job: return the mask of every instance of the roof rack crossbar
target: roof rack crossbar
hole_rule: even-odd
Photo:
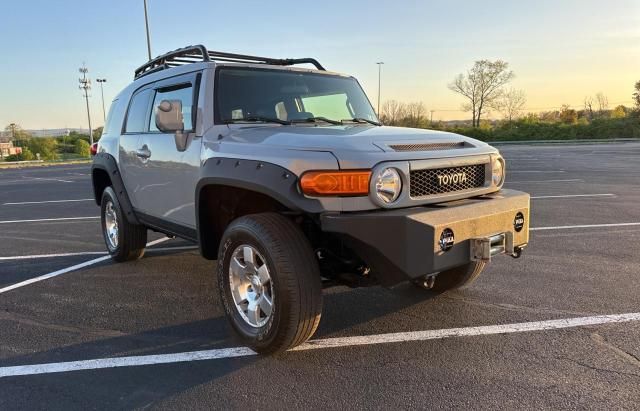
[[[319,70],[325,71],[325,69],[316,59],[310,58],[284,59],[279,59],[246,55],[213,51],[209,51],[208,53],[211,59],[215,60],[233,62],[252,62],[273,65],[281,65],[283,66],[301,64],[312,64]]]
[[[316,59],[312,58],[280,59],[246,55],[214,51],[209,51],[202,45],[192,45],[169,52],[153,59],[136,69],[134,78],[137,79],[148,74],[172,67],[199,62],[217,61],[245,63],[253,63],[285,66],[301,64],[312,64],[319,70],[325,71],[325,69]]]

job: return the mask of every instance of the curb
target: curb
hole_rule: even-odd
[[[28,162],[30,163],[14,163],[16,162],[4,163],[0,162],[0,169],[11,169],[34,168],[54,166],[76,165],[85,164],[91,164],[92,160],[81,160],[79,161],[70,161],[54,162],[50,162],[42,161],[38,163]]]

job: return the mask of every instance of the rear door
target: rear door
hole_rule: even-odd
[[[147,87],[137,90],[129,100],[119,140],[119,167],[126,190],[133,207],[138,209],[141,200],[139,195],[141,174],[145,165],[138,152],[141,146],[141,141],[147,129],[148,117],[152,100],[152,94],[153,90]]]
[[[141,186],[139,190],[139,209],[148,216],[150,223],[181,234],[183,228],[195,229],[195,189],[199,172],[200,160],[201,138],[196,136],[196,118],[200,81],[200,74],[193,73],[167,79],[153,84],[151,88],[152,102],[146,132],[139,143],[139,151],[146,156],[141,173]],[[155,111],[162,100],[180,100],[182,104],[182,111],[184,122],[184,133],[188,134],[188,142],[185,150],[180,152],[176,144],[175,133],[164,133],[158,130],[155,123]]]

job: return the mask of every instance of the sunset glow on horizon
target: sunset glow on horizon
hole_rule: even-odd
[[[460,111],[462,99],[446,87],[456,75],[465,72],[479,59],[506,60],[516,76],[510,86],[526,92],[526,111],[536,112],[556,109],[565,104],[581,109],[585,97],[603,93],[608,97],[610,109],[620,104],[631,107],[634,82],[640,80],[640,2],[627,0],[605,3],[593,1],[552,1],[528,2],[488,1],[481,4],[471,1],[429,2],[404,1],[374,3],[361,0],[346,2],[330,0],[309,9],[299,2],[287,1],[265,3],[255,0],[244,2],[242,6],[190,0],[177,3],[166,0],[149,0],[149,13],[153,54],[157,55],[190,44],[203,44],[214,50],[278,57],[315,57],[328,69],[357,77],[375,107],[378,91],[378,62],[382,60],[382,101],[423,102],[428,111],[434,110],[434,120],[469,119],[471,114]],[[147,60],[142,3],[122,0],[100,3],[71,0],[63,4],[46,2],[12,2],[4,7],[6,17],[0,29],[5,57],[0,65],[0,126],[15,122],[28,129],[85,127],[86,114],[83,101],[77,87],[78,68],[85,62],[91,78],[106,78],[104,93],[107,104],[131,81],[134,69]],[[94,84],[90,105],[98,126],[102,126],[102,112],[98,84]]]

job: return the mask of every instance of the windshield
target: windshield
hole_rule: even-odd
[[[286,124],[297,122],[326,122],[330,124],[338,124],[342,121],[363,121],[378,122],[377,118],[368,99],[357,81],[352,78],[333,75],[282,70],[246,68],[221,67],[218,71],[216,90],[216,117],[218,122],[224,123],[258,121]]]

